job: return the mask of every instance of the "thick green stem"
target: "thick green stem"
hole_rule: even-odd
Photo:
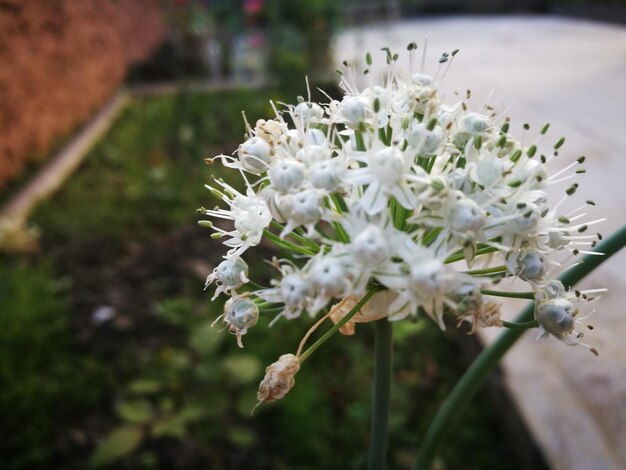
[[[425,470],[430,468],[438,448],[454,420],[459,417],[461,413],[484,380],[505,354],[526,331],[522,329],[508,329],[499,336],[492,344],[482,351],[458,382],[441,407],[432,422],[421,444],[413,469]],[[567,271],[559,278],[566,288],[571,287],[626,245],[626,224],[596,246],[595,251],[606,255],[605,256],[589,255],[582,258],[582,263]],[[532,321],[534,316],[534,303],[530,303],[515,320],[516,324]]]
[[[373,392],[373,402],[368,466],[368,470],[377,470],[384,469],[387,446],[390,393],[391,387],[392,357],[392,323],[386,318],[375,321],[375,370]]]

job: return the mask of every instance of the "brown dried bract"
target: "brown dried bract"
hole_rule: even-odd
[[[294,376],[299,371],[300,363],[299,358],[292,354],[282,354],[278,360],[267,367],[265,376],[261,382],[257,394],[258,403],[255,407],[262,403],[269,403],[281,399],[292,389],[295,384]]]
[[[393,292],[385,291],[375,293],[370,300],[364,305],[359,310],[346,324],[339,328],[339,332],[344,335],[349,336],[353,336],[356,323],[365,323],[378,320],[389,316],[387,309],[397,295]],[[342,299],[330,308],[330,318],[334,323],[338,323],[344,317],[354,308],[362,298],[352,295]]]
[[[389,291],[382,291],[377,293],[345,324],[339,330],[341,334],[350,336],[355,334],[355,324],[375,321],[389,316],[388,308],[389,304],[394,300],[397,294]],[[330,319],[336,324],[357,305],[361,298],[356,296],[349,296],[344,298],[339,302],[331,307],[330,314]]]

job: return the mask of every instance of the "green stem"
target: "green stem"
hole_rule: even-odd
[[[363,137],[360,131],[356,131],[355,134],[356,149],[359,151],[365,151],[365,145]]]
[[[469,275],[477,275],[475,276],[481,275],[499,273],[505,272],[507,271],[507,267],[503,265],[499,266],[475,270],[468,271],[464,272]]]
[[[412,469],[425,470],[430,468],[438,448],[453,422],[461,413],[484,380],[505,354],[526,331],[522,329],[507,329],[495,341],[481,352],[464,374],[451,392],[431,423],[421,444]],[[626,245],[626,224],[596,246],[595,251],[606,255],[605,256],[587,255],[582,259],[582,263],[566,271],[559,279],[567,289],[571,287]],[[534,303],[529,303],[516,319],[515,323],[522,323],[532,321],[534,316]]]
[[[300,365],[318,348],[353,317],[369,300],[374,294],[380,290],[380,288],[375,287],[368,290],[368,291],[354,307],[338,322],[332,327],[321,337],[303,353],[299,357]]]
[[[264,236],[269,240],[279,247],[282,248],[295,251],[302,254],[309,256],[313,256],[315,253],[306,248],[300,246],[286,240],[280,238],[276,235],[266,229],[264,232]]]
[[[514,322],[502,321],[502,326],[506,328],[513,329],[519,329],[523,330],[528,329],[535,328],[539,326],[539,323],[535,320],[531,320],[533,321],[524,322],[518,323],[520,322]]]
[[[270,315],[280,313],[283,311],[284,311],[284,307],[275,307],[273,308],[259,309],[261,314],[266,315]]]
[[[484,295],[503,297],[510,298],[524,299],[533,300],[534,298],[534,292],[519,292],[499,291],[482,289],[481,292]]]
[[[316,243],[309,239],[294,232],[291,232],[288,236],[305,245],[312,251],[316,253],[320,252],[320,247]],[[286,227],[279,223],[272,219],[271,225],[275,228],[281,231]]]
[[[488,246],[483,248],[478,248],[475,255],[477,257],[485,254],[495,252],[500,250],[495,247]],[[465,257],[463,253],[459,252],[448,257],[445,261],[446,265],[447,264],[459,261],[464,259]]]
[[[392,363],[392,323],[385,317],[375,322],[375,369],[373,393],[373,401],[368,468],[370,470],[384,469],[387,446],[391,383]]]

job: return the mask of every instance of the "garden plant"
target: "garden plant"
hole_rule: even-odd
[[[472,331],[494,326],[507,330],[480,354],[444,402],[420,444],[414,468],[429,468],[447,430],[498,360],[526,330],[536,329],[538,340],[555,340],[599,354],[583,337],[584,330],[593,328],[584,321],[593,312],[588,303],[598,299],[604,289],[576,290],[572,286],[623,245],[625,228],[605,240],[590,228],[603,219],[587,216],[595,204],[588,200],[572,204],[580,194],[577,176],[584,172],[584,155],[557,171],[550,170],[566,139],[559,138],[546,145],[549,123],[533,131],[524,123],[522,137],[516,137],[510,119],[488,105],[473,110],[469,90],[465,97],[447,96],[442,84],[458,50],[442,54],[433,73],[428,75],[426,46],[418,63],[416,42],[408,48],[409,71],[400,70],[398,54],[383,48],[388,68],[380,81],[369,72],[373,56],[366,54],[364,71],[346,62],[339,72],[344,97],[317,102],[301,97],[296,105],[273,104],[274,116],[246,124],[246,139],[231,156],[222,154],[205,161],[213,167],[221,165],[240,177],[242,188],[215,176],[206,186],[218,205],[198,211],[209,218],[198,223],[224,244],[224,258],[207,279],[207,286],[215,286],[213,299],[226,295],[223,313],[216,320],[234,335],[238,345],[254,348],[245,337],[261,318],[270,318],[271,337],[287,322],[306,322],[298,349],[281,355],[267,369],[257,394],[258,406],[281,399],[297,384],[296,374],[315,373],[307,368],[307,360],[335,334],[354,335],[359,323],[375,323],[374,390],[368,468],[383,468],[385,461],[392,367],[393,324],[427,316],[441,329],[469,322]],[[275,276],[263,286],[251,278],[246,258],[259,244],[270,242],[280,253],[266,260]],[[502,319],[499,297],[534,300],[514,322]],[[328,323],[325,333],[309,343],[309,337]]]

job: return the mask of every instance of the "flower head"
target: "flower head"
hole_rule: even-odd
[[[246,138],[232,156],[221,155],[213,159],[238,172],[246,189],[238,189],[220,180],[208,187],[221,206],[200,212],[227,223],[228,227],[206,220],[228,249],[225,259],[206,280],[217,285],[216,294],[230,295],[223,318],[239,339],[266,312],[287,320],[327,313],[337,322],[348,308],[373,292],[387,304],[375,310],[394,321],[424,313],[443,329],[446,315],[472,322],[472,329],[508,325],[500,317],[500,306],[489,297],[508,294],[494,289],[503,278],[515,278],[527,284],[537,297],[536,317],[542,338],[550,335],[569,344],[582,344],[574,326],[580,321],[577,296],[559,288],[554,278],[588,245],[593,246],[596,237],[583,233],[602,219],[588,220],[586,205],[565,212],[565,201],[576,192],[584,156],[553,174],[549,165],[563,143],[563,138],[548,149],[542,142],[548,128],[544,126],[531,144],[515,138],[511,120],[490,108],[471,109],[469,97],[446,103],[441,83],[447,70],[430,75],[426,70],[398,70],[397,55],[385,48],[388,70],[378,82],[371,78],[363,88],[354,67],[347,63],[339,81],[345,95],[321,104],[300,98],[295,105],[274,106],[275,115],[252,126],[246,124]],[[274,259],[275,278],[263,289],[248,280],[247,266],[240,256],[264,239],[282,249],[281,260]],[[260,402],[282,396],[292,385],[299,363],[287,354],[269,368],[260,393]],[[362,306],[342,331],[377,316]],[[562,185],[563,198],[554,201],[548,188]],[[442,55],[440,63],[451,62],[456,52]]]

